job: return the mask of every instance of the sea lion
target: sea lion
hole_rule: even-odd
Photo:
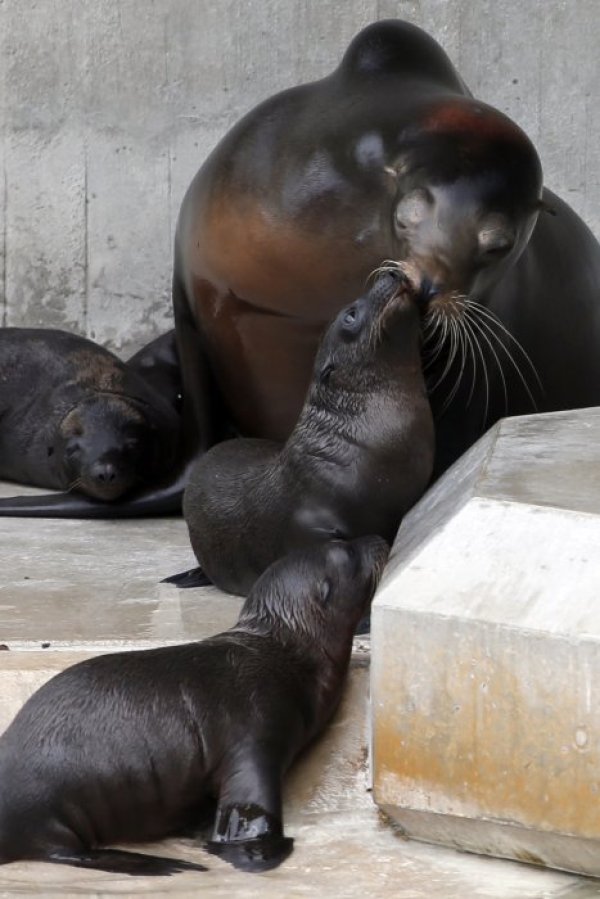
[[[440,46],[419,27],[390,19],[369,25],[354,38],[337,68],[325,78],[278,93],[252,110],[228,132],[202,166],[183,199],[174,250],[173,302],[183,384],[185,460],[219,442],[227,426],[248,437],[285,440],[292,431],[303,403],[318,343],[328,322],[364,289],[366,277],[386,260],[407,265],[428,309],[425,328],[428,381],[436,424],[436,475],[442,472],[501,416],[600,405],[600,245],[576,214],[543,186],[539,157],[525,133],[503,114],[474,98]],[[177,504],[186,474],[181,471],[156,499],[158,509]],[[149,510],[140,496],[139,509]]]
[[[296,426],[285,444],[257,439],[238,439],[221,442],[198,459],[184,493],[184,514],[200,569],[166,579],[184,587],[210,582],[231,593],[246,595],[262,571],[292,548],[337,537],[348,539],[374,533],[392,542],[403,514],[416,502],[428,484],[433,465],[434,435],[432,417],[421,369],[419,312],[402,276],[396,273],[382,275],[364,295],[339,313],[325,335],[315,361],[312,383]]]
[[[389,549],[381,538],[371,537],[348,542],[333,541],[296,552],[271,566],[253,588],[233,629],[198,643],[99,656],[70,667],[43,686],[28,700],[0,740],[0,863],[31,859],[132,874],[169,874],[191,864],[100,847],[110,843],[156,840],[199,823],[205,801],[213,795],[219,801],[209,849],[241,869],[262,870],[278,865],[290,853],[293,841],[283,835],[281,792],[282,776],[298,753],[324,729],[339,703],[350,658],[354,629],[371,599]]]
[[[441,473],[500,416],[600,404],[600,246],[574,211],[543,187],[538,155],[525,133],[505,115],[473,98],[441,47],[421,29],[402,21],[380,21],[365,28],[351,43],[338,68],[326,78],[279,93],[252,110],[221,141],[195,177],[182,204],[176,237],[173,297],[184,387],[185,427],[195,428],[200,448],[217,438],[222,419],[231,420],[244,436],[283,440],[289,436],[300,412],[318,343],[327,321],[364,289],[365,279],[386,260],[407,263],[428,307],[425,350],[436,429],[436,473]],[[207,364],[219,387],[216,411],[202,389],[202,366]]]
[[[171,330],[155,338],[126,360],[126,364],[129,370],[137,373],[149,384],[180,414],[182,403],[182,388],[179,361],[177,352],[175,330]]]
[[[0,328],[0,478],[56,489],[73,489],[84,495],[75,500],[85,510],[96,501],[108,505],[142,484],[151,484],[167,476],[176,461],[180,434],[181,386],[173,332],[158,338],[134,355],[128,363],[123,363],[114,354],[85,338],[59,330]],[[67,505],[68,515],[72,509],[71,495],[54,495],[0,499],[0,515],[60,515]]]

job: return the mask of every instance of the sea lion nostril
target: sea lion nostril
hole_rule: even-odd
[[[92,475],[94,479],[100,483],[108,484],[116,480],[117,472],[115,466],[110,463],[99,463],[92,468]]]

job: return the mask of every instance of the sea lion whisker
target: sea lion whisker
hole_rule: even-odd
[[[439,356],[443,348],[445,341],[445,333],[444,333],[442,317],[437,312],[436,315],[435,329],[427,340],[431,340],[437,335],[437,340],[433,348],[428,348],[426,351],[429,358],[427,360],[424,365],[424,371],[431,367]]]
[[[472,326],[472,323],[465,313],[464,323],[471,335],[475,349],[478,351],[481,362],[485,385],[485,404],[484,413],[482,421],[482,427],[485,427],[488,415],[489,401],[489,379],[485,357],[481,347],[476,333]]]
[[[432,393],[441,385],[450,370],[456,354],[456,337],[454,332],[450,326],[451,321],[446,318],[444,320],[445,335],[448,335],[450,339],[450,349],[446,364],[442,373],[436,382],[434,386],[430,388],[429,392]]]
[[[489,335],[495,338],[498,344],[503,350],[518,376],[532,404],[533,409],[537,411],[538,406],[525,376],[511,352],[498,334],[493,329],[485,319],[478,319],[479,325],[487,331]],[[476,310],[473,310],[473,315]]]
[[[371,271],[367,277],[366,281],[367,285],[375,278],[384,274],[397,274],[399,271],[403,273],[400,263],[394,260],[386,259],[380,265]]]
[[[464,315],[461,319],[461,325],[463,328],[468,347],[471,354],[473,367],[471,383],[469,394],[467,399],[466,406],[468,408],[472,400],[476,383],[477,367],[477,358],[473,344],[473,339],[471,335],[466,317]]]
[[[458,345],[461,353],[460,368],[456,378],[455,383],[452,389],[449,393],[442,407],[442,413],[446,410],[454,398],[460,386],[464,372],[467,357],[464,336],[463,338],[462,322],[459,318],[453,320],[453,327],[457,336]]]
[[[538,372],[534,364],[529,355],[522,345],[498,317],[486,307],[473,300],[467,300],[467,304],[478,311],[480,315],[499,327],[516,346],[519,350],[530,367],[532,372],[535,377],[540,388],[543,392],[543,385]]]
[[[506,381],[501,361],[488,335],[484,329],[484,323],[473,314],[472,313],[471,321],[473,326],[478,330],[489,347],[492,354],[496,362],[498,369],[501,378],[504,398],[505,415],[508,414],[508,393]]]

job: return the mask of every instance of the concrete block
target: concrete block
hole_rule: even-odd
[[[375,800],[411,837],[470,850],[598,876],[600,872],[600,500],[600,408],[502,420],[454,466],[404,520],[373,609],[372,693]]]

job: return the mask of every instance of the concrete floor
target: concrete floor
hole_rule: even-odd
[[[201,850],[190,840],[169,840],[147,850],[207,863],[208,873],[184,873],[168,878],[134,879],[52,865],[14,863],[0,868],[0,896],[60,896],[163,895],[194,896],[203,891],[212,897],[289,897],[293,896],[390,897],[397,899],[587,899],[600,896],[600,882],[503,861],[483,858],[404,840],[379,816],[368,790],[367,737],[368,677],[368,640],[357,643],[344,703],[332,727],[292,771],[287,781],[285,823],[287,833],[296,839],[294,854],[277,870],[261,875],[242,874]],[[144,647],[201,638],[231,625],[241,602],[210,587],[186,592],[159,583],[160,578],[193,565],[184,521],[173,519],[126,522],[73,522],[0,519],[1,574],[0,579],[0,643],[9,648],[0,652],[0,732],[29,694],[56,671],[90,654],[120,648]],[[0,496],[15,493],[14,485],[0,485]]]

